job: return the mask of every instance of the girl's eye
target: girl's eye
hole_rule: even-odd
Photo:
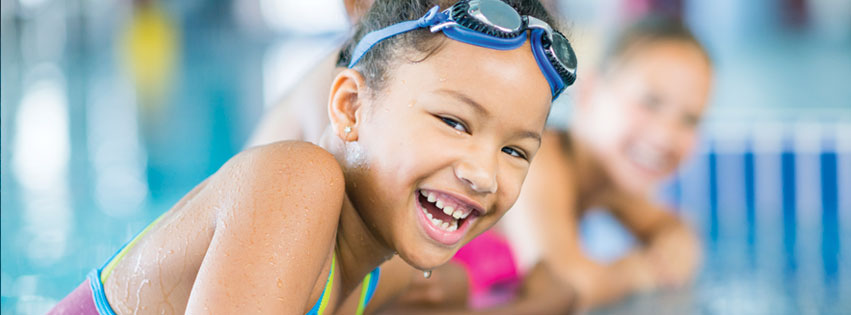
[[[525,160],[528,160],[527,156],[521,151],[510,147],[504,147],[501,151],[513,157],[521,158]]]
[[[689,114],[685,114],[682,118],[683,123],[688,127],[692,128],[697,126],[699,123],[700,119],[698,116]]]
[[[661,106],[661,99],[654,95],[646,95],[643,100],[643,105],[648,109],[652,111],[654,111],[658,110]]]
[[[439,117],[444,123],[453,128],[459,131],[463,132],[468,133],[467,128],[460,122],[451,118],[443,117]]]

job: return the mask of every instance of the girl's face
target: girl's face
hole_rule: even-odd
[[[671,41],[661,41],[634,48],[635,52],[628,52],[624,59],[594,85],[588,88],[589,96],[580,100],[576,119],[578,128],[576,132],[592,148],[617,185],[634,193],[648,193],[664,179],[675,171],[678,166],[692,151],[696,142],[697,127],[705,108],[711,83],[711,67],[703,54],[690,43]]]
[[[551,101],[549,86],[534,60],[529,45],[510,51],[497,51],[445,39],[443,47],[420,63],[403,62],[393,67],[383,89],[361,102],[357,117],[357,141],[347,143],[347,194],[367,224],[378,237],[410,264],[421,269],[429,269],[447,262],[461,246],[496,223],[515,201],[532,159],[538,149]]]

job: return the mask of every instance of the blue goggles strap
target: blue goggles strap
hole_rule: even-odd
[[[439,12],[439,6],[434,6],[420,19],[401,22],[366,34],[359,42],[352,53],[348,68],[353,68],[359,61],[373,46],[390,37],[420,28],[432,27],[441,23],[446,22],[449,18],[449,12]],[[436,26],[432,31],[441,31],[448,37],[454,40],[493,49],[504,50],[514,49],[521,46],[526,41],[526,35],[508,39],[494,37],[461,27],[444,27]],[[543,47],[542,39],[545,31],[540,29],[533,29],[531,36],[531,43],[533,54],[539,67],[549,84],[553,99],[559,96],[566,86],[564,82],[546,56]]]
[[[358,62],[373,46],[390,37],[420,28],[429,27],[438,23],[440,19],[438,6],[434,6],[420,19],[402,22],[371,32],[365,35],[356,46],[352,54],[352,58],[347,68],[353,68]]]
[[[545,31],[541,29],[536,29],[532,31],[532,35],[530,39],[532,48],[532,52],[539,67],[549,84],[554,100],[566,87],[565,83],[552,64],[548,59],[544,50],[542,41]]]

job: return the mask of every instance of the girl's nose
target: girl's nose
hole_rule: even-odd
[[[650,131],[650,135],[653,140],[660,145],[668,145],[675,141],[682,131],[681,124],[678,116],[673,113],[670,112],[657,115],[656,119],[647,126]]]
[[[498,190],[496,176],[497,161],[495,157],[489,157],[484,154],[474,154],[457,162],[454,168],[455,176],[474,191],[478,193],[489,194],[495,193]]]

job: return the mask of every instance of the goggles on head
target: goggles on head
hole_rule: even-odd
[[[429,28],[431,32],[442,31],[448,38],[465,43],[498,50],[510,50],[522,46],[526,39],[526,31],[531,30],[530,40],[533,54],[551,89],[553,99],[557,98],[564,89],[575,82],[576,76],[577,59],[570,43],[562,34],[554,30],[546,22],[531,16],[522,16],[508,4],[498,0],[462,0],[445,10],[440,11],[438,6],[432,7],[421,19],[402,22],[368,33],[358,42],[352,54],[348,68],[353,68],[369,49],[380,41],[396,35],[420,28]]]

